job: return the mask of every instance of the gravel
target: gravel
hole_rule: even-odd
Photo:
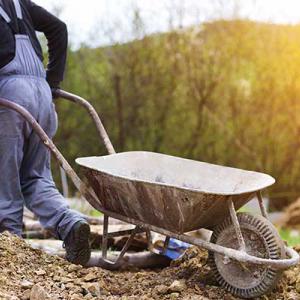
[[[2,233],[0,237],[0,299],[42,300],[51,299],[65,299],[69,300],[90,299],[100,299],[112,300],[116,299],[131,300],[170,299],[197,300],[218,299],[231,300],[238,299],[217,286],[206,263],[208,253],[195,247],[189,249],[180,260],[174,261],[170,267],[160,270],[134,270],[118,272],[113,272],[97,268],[86,269],[80,266],[73,265],[58,257],[48,255],[41,251],[30,248],[25,241],[7,233]],[[283,278],[274,293],[260,299],[278,300],[282,299],[289,300],[300,300],[300,265],[285,272]]]

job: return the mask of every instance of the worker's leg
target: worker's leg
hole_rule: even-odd
[[[23,135],[25,123],[21,116],[11,110],[0,107],[0,232],[7,230],[20,236],[22,232],[22,226],[23,206],[24,202],[20,184],[19,170],[23,157],[23,146],[24,140]],[[13,89],[3,80],[1,80],[0,87],[0,97],[9,98],[13,93]]]
[[[43,227],[50,230],[59,238],[64,240],[72,228],[74,224],[84,219],[82,215],[70,209],[66,201],[58,191],[53,181],[50,166],[50,152],[36,134],[32,132],[26,144],[23,163],[21,170],[21,178],[22,190],[26,205],[39,219]],[[53,137],[57,128],[57,122],[56,113],[52,102],[51,91],[45,81],[37,81],[36,86],[36,92],[35,103],[37,103],[37,120],[49,137]]]

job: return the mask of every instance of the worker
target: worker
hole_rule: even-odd
[[[21,237],[24,205],[36,215],[44,228],[52,232],[54,236],[64,241],[66,252],[66,257],[70,262],[83,265],[87,263],[90,257],[90,247],[89,242],[90,228],[84,217],[80,213],[70,209],[67,202],[57,190],[52,177],[50,166],[50,152],[25,120],[16,112],[0,107],[0,232],[8,231]],[[57,116],[52,99],[62,80],[65,67],[68,38],[66,25],[56,17],[43,8],[28,0],[0,0],[0,97],[18,104],[27,109],[34,117],[51,139],[57,130]],[[42,62],[43,58],[41,46],[34,31],[44,32],[48,43],[49,61],[46,72]]]

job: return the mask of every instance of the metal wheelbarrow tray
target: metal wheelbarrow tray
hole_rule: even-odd
[[[220,166],[149,152],[130,152],[117,154],[98,115],[89,102],[82,98],[60,90],[59,96],[82,106],[86,109],[96,125],[97,130],[110,156],[80,158],[75,161],[83,167],[89,184],[82,181],[30,113],[22,107],[5,99],[0,99],[0,106],[16,111],[24,117],[61,165],[76,187],[91,205],[104,214],[102,253],[97,265],[111,269],[116,269],[122,266],[126,252],[137,233],[146,233],[149,251],[163,255],[168,247],[171,237],[209,250],[208,262],[219,284],[232,293],[240,297],[249,298],[257,297],[270,291],[276,284],[283,270],[299,263],[299,253],[285,246],[268,217],[262,198],[261,191],[276,182],[270,175]],[[107,242],[109,237],[123,236],[131,234],[116,260],[107,259]],[[135,225],[135,229],[117,232],[108,232],[109,216]],[[245,213],[236,213],[237,210],[254,197],[257,198],[261,211],[261,216],[255,216]],[[211,229],[213,233],[210,242],[190,236],[186,232],[201,228]],[[162,249],[155,248],[152,242],[152,231],[166,236]]]
[[[254,197],[255,193],[273,184],[275,180],[268,175],[194,161],[156,153],[146,152],[129,152],[100,157],[79,158],[75,161],[86,170],[85,174],[105,209],[131,218],[175,232],[182,233],[203,228],[211,229],[224,220],[229,214],[228,205],[226,201],[230,195],[236,210],[237,210]]]

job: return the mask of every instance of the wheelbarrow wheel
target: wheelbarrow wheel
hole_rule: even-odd
[[[282,271],[277,270],[267,266],[247,264],[226,258],[222,255],[210,251],[209,256],[209,263],[216,279],[221,286],[236,296],[244,298],[251,298],[260,296],[267,293],[273,289],[281,275]],[[246,252],[250,255],[262,258],[274,259],[275,260],[285,258],[284,244],[271,222],[264,218],[259,216],[255,216],[245,213],[238,213],[238,219],[245,242],[246,248]],[[239,247],[234,227],[230,217],[214,229],[211,242],[228,248],[239,249]]]

